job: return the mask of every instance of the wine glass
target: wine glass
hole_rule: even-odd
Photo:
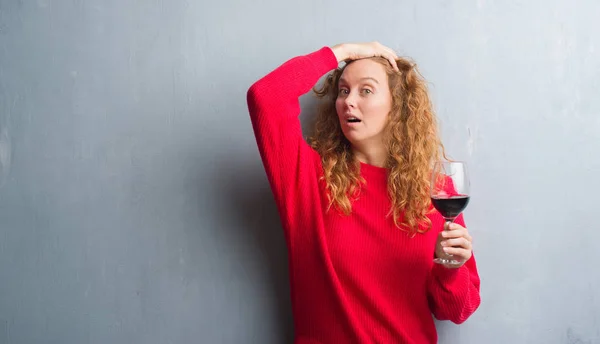
[[[434,163],[431,179],[431,189],[430,193],[432,204],[445,220],[444,226],[444,230],[448,230],[449,226],[467,206],[470,198],[469,193],[469,180],[466,163],[458,161],[446,162],[448,161],[438,161]],[[459,265],[463,262],[451,258],[453,256],[448,254],[446,258],[440,257],[434,259],[435,263],[450,265]]]

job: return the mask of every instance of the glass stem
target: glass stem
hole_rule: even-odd
[[[455,218],[445,218],[444,229],[445,230],[449,230],[449,226],[453,223],[454,223]]]
[[[444,230],[448,231],[451,224],[454,223],[455,218],[445,218],[444,229]],[[449,260],[452,260],[454,256],[451,254],[447,254]]]

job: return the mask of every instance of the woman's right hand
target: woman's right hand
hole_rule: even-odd
[[[396,53],[390,48],[383,45],[378,42],[370,42],[368,43],[347,43],[335,45],[331,48],[337,58],[338,62],[373,57],[382,57],[388,60],[393,68],[398,71],[396,60],[398,57]]]

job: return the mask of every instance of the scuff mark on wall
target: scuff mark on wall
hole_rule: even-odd
[[[471,126],[466,126],[468,136],[467,143],[467,149],[469,156],[472,156],[474,151],[475,151],[475,145],[477,140],[478,132],[478,127],[471,128]]]
[[[8,105],[4,110],[0,112],[0,188],[4,185],[10,173],[12,158],[12,145],[10,131],[10,126],[12,114],[16,108],[18,97],[15,97],[13,101],[8,101],[4,104]]]
[[[11,163],[11,141],[7,126],[3,125],[0,129],[0,188],[4,185],[8,177],[10,171]]]

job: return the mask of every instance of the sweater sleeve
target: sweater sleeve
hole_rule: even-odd
[[[480,281],[474,255],[462,266],[455,269],[446,267],[440,264],[434,264],[428,285],[428,294],[430,307],[433,314],[438,320],[449,320],[456,324],[460,324],[467,320],[469,316],[473,314],[480,305]],[[462,214],[456,219],[456,223],[465,226]]]
[[[319,50],[309,54],[292,58],[253,84],[247,92],[247,100],[251,121],[261,157],[272,190],[281,215],[289,217],[294,210],[292,206],[297,197],[298,178],[302,171],[311,154],[317,154],[305,141],[302,134],[301,124],[298,117],[300,113],[299,97],[309,91],[324,74],[338,66],[337,60],[332,50],[328,47],[324,47]]]

